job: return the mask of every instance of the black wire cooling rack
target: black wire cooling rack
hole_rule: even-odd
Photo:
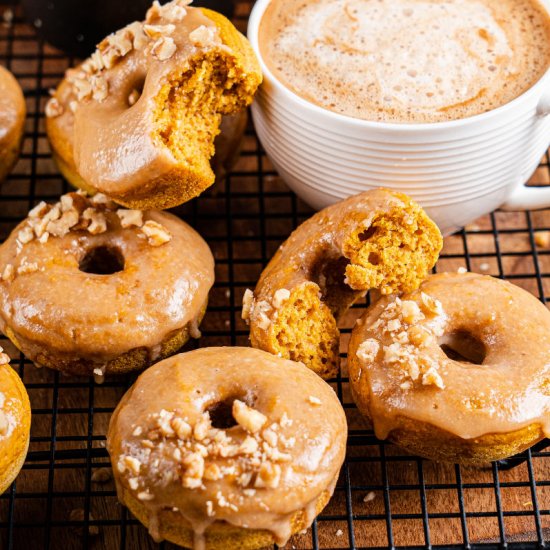
[[[513,459],[479,469],[439,465],[404,454],[398,448],[377,440],[371,431],[366,430],[350,398],[345,372],[332,382],[346,410],[350,428],[348,454],[333,499],[308,532],[292,538],[287,548],[311,549],[385,547],[432,548],[547,548],[550,544],[550,452],[547,441]],[[10,352],[30,394],[33,416],[30,450],[23,469],[15,483],[0,498],[0,549],[114,549],[157,548],[143,527],[117,502],[104,444],[109,416],[133,378],[109,379],[99,387],[91,379],[68,377],[45,369],[37,370],[3,338],[0,343]],[[204,235],[216,256],[216,281],[202,328],[204,337],[190,346],[247,345],[247,331],[239,316],[244,289],[253,287],[263,267],[291,230],[312,213],[288,190],[273,169],[249,125],[239,163],[229,175],[194,202],[175,210]],[[39,200],[54,200],[69,188],[53,165],[45,133],[43,112],[49,89],[56,85],[73,60],[39,42],[32,27],[24,23],[18,8],[0,8],[0,63],[12,70],[24,89],[28,109],[23,154],[13,173],[0,189],[0,242]],[[550,295],[550,211],[528,213],[493,213],[447,239],[437,270],[454,271],[459,267],[507,278],[544,300]],[[549,159],[547,155],[530,182],[535,185],[550,185]],[[364,306],[355,306],[344,321],[343,351],[352,325]],[[236,22],[243,29],[251,3],[242,1],[237,3]]]

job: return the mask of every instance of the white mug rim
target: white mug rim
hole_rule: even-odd
[[[550,66],[546,71],[533,85],[520,95],[507,103],[489,111],[463,118],[440,122],[412,123],[395,123],[365,120],[332,111],[308,101],[284,85],[272,72],[264,61],[260,50],[258,37],[260,24],[267,7],[272,0],[257,0],[252,9],[248,23],[247,36],[252,45],[260,64],[265,80],[267,75],[270,81],[283,93],[291,98],[303,108],[321,116],[325,116],[335,122],[339,122],[358,128],[406,133],[415,132],[425,132],[458,128],[472,124],[481,123],[514,109],[518,105],[537,93],[547,82],[550,92]],[[545,8],[550,16],[550,0],[539,0],[540,4]]]

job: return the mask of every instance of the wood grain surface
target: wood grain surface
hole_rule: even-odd
[[[376,441],[351,402],[344,363],[342,377],[332,383],[345,405],[350,429],[348,456],[333,499],[312,530],[292,538],[287,548],[357,548],[399,546],[455,545],[485,541],[537,540],[537,529],[544,529],[546,540],[550,539],[550,452],[535,453],[530,460],[507,472],[492,465],[479,469],[437,464],[410,456],[394,446]],[[33,409],[32,436],[29,456],[15,485],[0,498],[0,549],[78,549],[157,548],[144,529],[118,504],[110,474],[104,439],[111,412],[133,378],[108,380],[101,387],[87,379],[64,376],[45,369],[38,370],[16,352],[5,339],[0,342],[11,353],[29,391]],[[200,341],[186,346],[247,345],[247,329],[239,317],[243,290],[253,287],[264,265],[293,228],[310,214],[310,210],[290,193],[261,151],[250,126],[243,145],[243,152],[229,179],[219,182],[196,201],[175,210],[198,230],[210,244],[217,262],[216,279]],[[52,161],[44,130],[43,110],[48,88],[55,85],[71,62],[56,50],[38,45],[31,27],[22,23],[18,11],[13,25],[0,25],[0,63],[11,67],[25,90],[29,112],[22,158],[8,181],[0,189],[0,242],[38,199],[54,199],[67,188]],[[456,271],[459,267],[507,278],[540,297],[550,296],[550,211],[531,213],[498,213],[486,216],[467,228],[466,232],[447,238],[437,271]],[[342,354],[346,351],[349,330],[363,309],[359,306],[352,309],[343,321]],[[547,156],[530,182],[550,185],[550,173]],[[238,2],[237,23],[244,28],[250,2]]]

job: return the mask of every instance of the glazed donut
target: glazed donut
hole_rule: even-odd
[[[302,362],[324,378],[332,377],[339,371],[339,333],[337,322],[349,306],[371,289],[377,289],[383,294],[413,290],[417,287],[435,263],[442,245],[442,237],[436,225],[431,221],[420,207],[405,195],[380,189],[364,192],[324,209],[299,226],[281,247],[264,270],[254,292],[246,291],[243,300],[243,318],[250,323],[250,338],[253,346],[293,360]]]
[[[214,261],[208,246],[192,228],[171,214],[153,211],[124,210],[98,193],[92,200],[81,193],[68,193],[55,206],[42,203],[36,206],[0,247],[0,328],[27,357],[38,365],[82,375],[94,374],[100,379],[105,374],[140,370],[178,350],[190,337],[199,337],[198,325],[205,311],[209,291],[214,281]]]
[[[234,548],[253,550],[276,544],[284,545],[291,535],[307,528],[331,497],[345,454],[347,431],[345,414],[333,390],[304,366],[255,349],[237,348],[205,348],[171,357],[144,372],[118,405],[110,421],[107,442],[119,499],[146,526],[157,542],[164,539],[185,547],[226,550]]]
[[[21,89],[17,81],[9,71],[0,65],[0,183],[4,180],[17,161],[19,156],[23,136],[26,111],[25,100]]]
[[[31,413],[28,395],[24,385],[18,375],[9,365],[9,358],[0,346],[0,494],[6,491],[17,476],[23,465],[28,449],[30,433]]]
[[[482,275],[446,273],[429,277],[417,291],[401,296],[387,296],[374,303],[357,322],[350,341],[348,366],[352,395],[360,411],[372,424],[378,438],[391,440],[409,451],[433,460],[467,464],[480,464],[517,454],[550,434],[550,312],[533,296],[524,290],[505,281]]]
[[[259,64],[249,43],[224,16],[210,10],[188,7],[186,0],[175,0],[163,6],[154,3],[143,23],[135,22],[105,39],[91,57],[76,69],[71,69],[46,107],[47,131],[54,156],[63,175],[74,185],[92,194],[97,191],[128,207],[141,209],[174,207],[196,196],[213,183],[215,178],[210,163],[222,116],[242,111],[250,103],[261,80]]]

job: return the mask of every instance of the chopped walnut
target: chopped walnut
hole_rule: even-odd
[[[121,209],[117,210],[117,214],[120,220],[122,228],[128,228],[132,226],[141,227],[143,226],[143,212],[140,210],[131,210]]]
[[[205,480],[214,481],[221,479],[222,473],[218,465],[216,464],[210,464],[205,467],[203,477]]]
[[[238,449],[240,453],[250,455],[255,453],[258,449],[258,442],[253,437],[247,436],[240,445]]]
[[[182,485],[187,488],[193,489],[201,486],[204,473],[204,459],[198,452],[188,454],[183,460],[182,463],[186,469],[182,479]]]
[[[218,30],[214,27],[206,27],[205,25],[201,25],[194,30],[189,34],[189,38],[192,43],[196,46],[201,47],[207,47],[213,45],[215,42],[215,38]]]
[[[64,113],[64,108],[60,103],[57,98],[53,97],[48,100],[45,106],[45,113],[46,117],[50,118],[54,118],[60,116]]]
[[[146,35],[151,38],[154,39],[165,37],[172,34],[176,28],[173,24],[160,25],[144,24],[143,26],[143,30]]]
[[[169,59],[176,53],[177,47],[172,37],[159,37],[153,45],[151,51],[154,56],[161,61]]]
[[[369,362],[373,361],[376,357],[378,353],[380,346],[379,342],[375,339],[371,338],[366,340],[360,344],[357,350],[356,354],[359,359],[364,362]]]
[[[10,282],[14,280],[15,276],[15,270],[13,265],[11,264],[7,264],[4,269],[2,273],[2,277],[1,277],[3,281]]]
[[[85,220],[89,220],[88,232],[94,235],[103,233],[107,231],[107,222],[106,218],[104,214],[92,208],[88,208],[83,212],[82,217]]]
[[[47,203],[43,201],[42,201],[29,211],[28,217],[31,218],[39,218],[43,216],[47,211],[49,207]]]
[[[82,101],[84,99],[88,99],[92,94],[93,90],[92,85],[90,81],[82,78],[76,78],[73,83],[73,84],[78,101]]]
[[[425,372],[422,378],[422,385],[434,385],[441,389],[445,389],[445,386],[442,378],[438,372],[435,367],[432,366]]]
[[[10,357],[6,354],[1,346],[0,347],[0,365],[5,365],[10,363]],[[0,408],[3,406],[5,398],[3,393],[0,392]]]
[[[287,300],[289,299],[291,294],[289,290],[285,288],[282,288],[277,290],[274,294],[274,296],[272,302],[274,308],[276,309],[280,308],[283,303]]]
[[[133,457],[128,455],[126,455],[122,457],[123,464],[125,465],[126,469],[127,468],[135,474],[139,474],[141,466],[141,465],[140,461]]]
[[[160,224],[152,220],[147,220],[143,225],[141,229],[148,239],[149,244],[156,247],[164,244],[170,241],[172,237],[168,230]]]
[[[417,323],[425,318],[418,305],[415,301],[411,300],[404,300],[401,305],[402,317],[404,322],[411,324]]]
[[[161,6],[157,0],[155,0],[147,12],[146,17],[146,21],[151,21],[152,19],[165,18],[174,21],[181,21],[187,14],[185,7],[191,3],[191,0],[179,0],[173,1]]]
[[[255,481],[254,486],[257,488],[276,488],[278,487],[281,475],[281,467],[277,464],[273,464],[269,462],[264,462],[261,466]]]
[[[440,301],[435,299],[427,294],[421,291],[421,299],[423,308],[425,312],[430,314],[437,315],[443,315],[443,309],[442,305]]]
[[[401,322],[400,320],[396,318],[389,321],[388,322],[386,326],[388,331],[390,332],[394,332],[398,331],[401,327]]]
[[[201,441],[206,438],[211,427],[210,417],[206,412],[201,418],[195,425],[193,431],[194,436],[197,441]]]
[[[102,77],[95,77],[92,82],[93,86],[92,96],[94,100],[101,102],[107,98],[108,94],[108,83],[106,79]]]
[[[18,232],[17,239],[20,243],[25,244],[29,243],[30,242],[34,239],[34,233],[31,227],[27,226],[25,226]]]
[[[212,501],[207,501],[206,504],[206,512],[208,517],[210,517],[214,516],[213,503]]]
[[[234,400],[232,408],[232,415],[239,425],[249,432],[254,433],[259,431],[267,421],[267,417],[258,411],[250,407],[240,400]]]
[[[254,294],[250,289],[246,289],[243,296],[242,319],[248,323],[254,306]]]
[[[17,269],[17,274],[20,275],[33,273],[38,271],[39,269],[38,264],[35,262],[29,263],[25,262],[20,265]]]
[[[80,219],[79,212],[73,209],[65,211],[59,219],[50,221],[46,227],[46,231],[50,234],[58,237],[62,237],[69,233],[72,227],[73,227],[79,223]]]
[[[192,429],[190,425],[184,420],[176,416],[171,422],[171,426],[179,439],[184,440],[188,438],[192,434]]]

